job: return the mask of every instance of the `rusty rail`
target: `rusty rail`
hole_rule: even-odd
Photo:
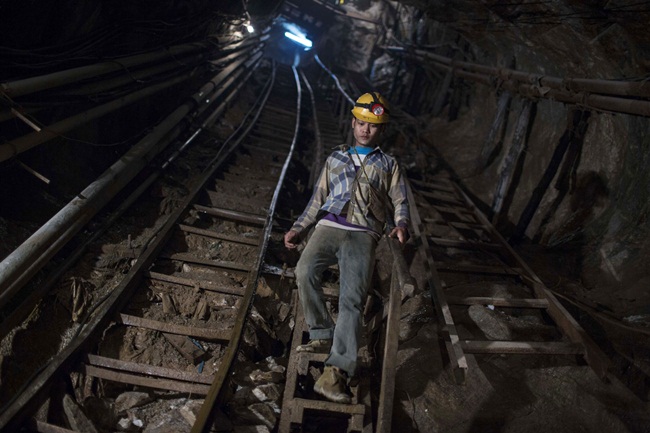
[[[223,401],[225,397],[225,384],[228,379],[230,370],[236,357],[243,331],[243,327],[247,318],[257,286],[259,275],[262,271],[263,261],[273,224],[273,218],[279,194],[283,184],[286,173],[293,156],[300,126],[301,98],[301,86],[296,68],[292,67],[297,90],[295,127],[290,149],[285,159],[279,179],[270,205],[266,216],[265,227],[262,239],[263,246],[260,250],[246,288],[246,293],[242,301],[244,307],[240,307],[233,333],[234,337],[229,345],[220,368],[217,373],[191,431],[193,433],[201,433],[210,431],[212,421],[216,415],[216,409]]]

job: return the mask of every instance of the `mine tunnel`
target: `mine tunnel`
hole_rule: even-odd
[[[422,432],[650,432],[650,316],[648,210],[650,190],[650,2],[630,0],[569,1],[309,0],[42,2],[0,2],[0,410],[0,430],[8,432]],[[380,122],[377,148],[398,163],[410,215],[401,227],[390,214],[377,238],[371,281],[357,310],[362,322],[357,371],[343,380],[350,401],[333,401],[316,390],[333,354],[299,352],[311,336],[296,285],[296,266],[310,238],[293,250],[283,241],[318,193],[319,174],[331,168],[330,154],[358,142],[356,109],[365,96]],[[329,315],[342,318],[343,263],[328,267],[320,280]],[[404,244],[391,236],[397,226],[407,230]]]

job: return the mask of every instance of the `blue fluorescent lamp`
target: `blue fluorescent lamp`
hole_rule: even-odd
[[[312,41],[306,38],[299,36],[287,31],[284,35],[288,38],[306,47],[311,48],[312,46]]]

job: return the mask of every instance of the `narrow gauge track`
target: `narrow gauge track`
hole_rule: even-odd
[[[56,395],[59,384],[70,382],[71,373],[81,380],[83,393],[90,396],[100,381],[104,390],[112,384],[136,385],[160,390],[162,396],[168,393],[183,393],[206,397],[191,432],[209,431],[215,412],[214,407],[223,400],[233,362],[237,355],[256,286],[263,267],[263,260],[272,228],[276,202],[294,149],[299,128],[301,89],[297,71],[281,66],[273,70],[273,80],[252,122],[237,138],[227,141],[201,176],[200,184],[193,188],[180,208],[173,212],[133,265],[124,279],[94,312],[70,343],[23,386],[20,392],[4,407],[0,417],[0,430],[10,432],[26,428],[31,431],[48,432],[89,431],[81,424],[73,430],[58,426],[51,420],[36,421],[33,417],[49,395]],[[155,345],[171,344],[180,354],[176,368],[164,368],[137,362],[137,355],[128,360],[119,359],[126,346],[138,346],[137,338],[146,338]],[[193,316],[182,315],[172,299],[184,299],[196,305]],[[234,317],[234,327],[223,328],[224,319]]]
[[[411,228],[418,254],[427,274],[425,284],[429,287],[450,365],[459,384],[465,381],[468,367],[467,356],[488,354],[549,356],[584,359],[600,379],[607,378],[610,361],[522,258],[514,250],[463,190],[450,171],[443,168],[435,173],[429,173],[424,180],[410,177],[408,190],[412,221]],[[375,316],[367,321],[366,332],[369,336],[383,325],[383,357],[381,361],[381,389],[374,409],[362,386],[353,388],[353,405],[340,405],[319,399],[309,392],[311,382],[300,384],[301,378],[308,377],[312,363],[322,363],[327,355],[295,353],[295,346],[305,342],[307,332],[300,310],[296,304],[296,320],[279,429],[280,433],[288,433],[304,424],[308,412],[325,414],[345,420],[336,431],[360,432],[373,431],[380,433],[391,431],[400,311],[401,304],[414,293],[414,283],[399,247],[389,239],[389,246],[393,259],[392,278],[389,296]],[[458,333],[457,322],[473,330],[480,319],[475,314],[488,310],[512,322],[514,331],[481,339]],[[329,99],[336,113],[345,111],[347,95],[338,94],[333,97],[319,96],[320,100]],[[434,166],[445,167],[447,163],[442,159]]]
[[[506,241],[445,169],[424,180],[410,179],[410,199],[413,228],[420,244],[419,251],[428,272],[428,283],[443,333],[448,359],[458,382],[464,382],[468,367],[466,354],[530,355],[582,357],[602,380],[607,376],[610,362],[606,356],[527,264]],[[487,339],[461,337],[456,325],[461,320],[468,327],[482,319],[490,320],[490,313],[485,311],[486,307],[512,323],[515,330],[487,335]]]

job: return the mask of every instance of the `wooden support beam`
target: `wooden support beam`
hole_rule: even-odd
[[[154,280],[162,281],[189,287],[197,287],[203,290],[212,291],[227,294],[238,296],[243,296],[244,292],[244,288],[234,288],[222,286],[218,286],[211,281],[206,280],[186,278],[163,274],[151,271],[147,271],[144,275]]]
[[[492,209],[494,217],[493,222],[499,218],[507,194],[510,188],[510,184],[518,162],[525,149],[526,141],[526,135],[529,127],[529,123],[531,112],[533,105],[533,101],[527,99],[522,101],[522,105],[517,122],[510,147],[503,159],[499,171],[499,178],[493,200]]]
[[[497,136],[502,134],[507,118],[508,109],[512,96],[508,91],[503,91],[499,97],[497,104],[497,110],[486,139],[483,143],[479,157],[476,163],[474,172],[477,173],[481,170],[489,165],[497,146]]]
[[[229,341],[232,331],[228,330],[205,328],[199,328],[192,326],[179,325],[120,313],[120,322],[126,325],[139,327],[169,333],[182,335],[210,341]]]
[[[520,241],[525,235],[526,230],[538,208],[548,188],[556,174],[559,166],[567,151],[571,143],[575,141],[582,142],[586,133],[588,126],[588,121],[591,113],[580,108],[575,108],[569,111],[567,118],[567,126],[555,149],[550,161],[546,168],[542,177],[533,191],[530,199],[520,217],[511,241],[516,242]]]

